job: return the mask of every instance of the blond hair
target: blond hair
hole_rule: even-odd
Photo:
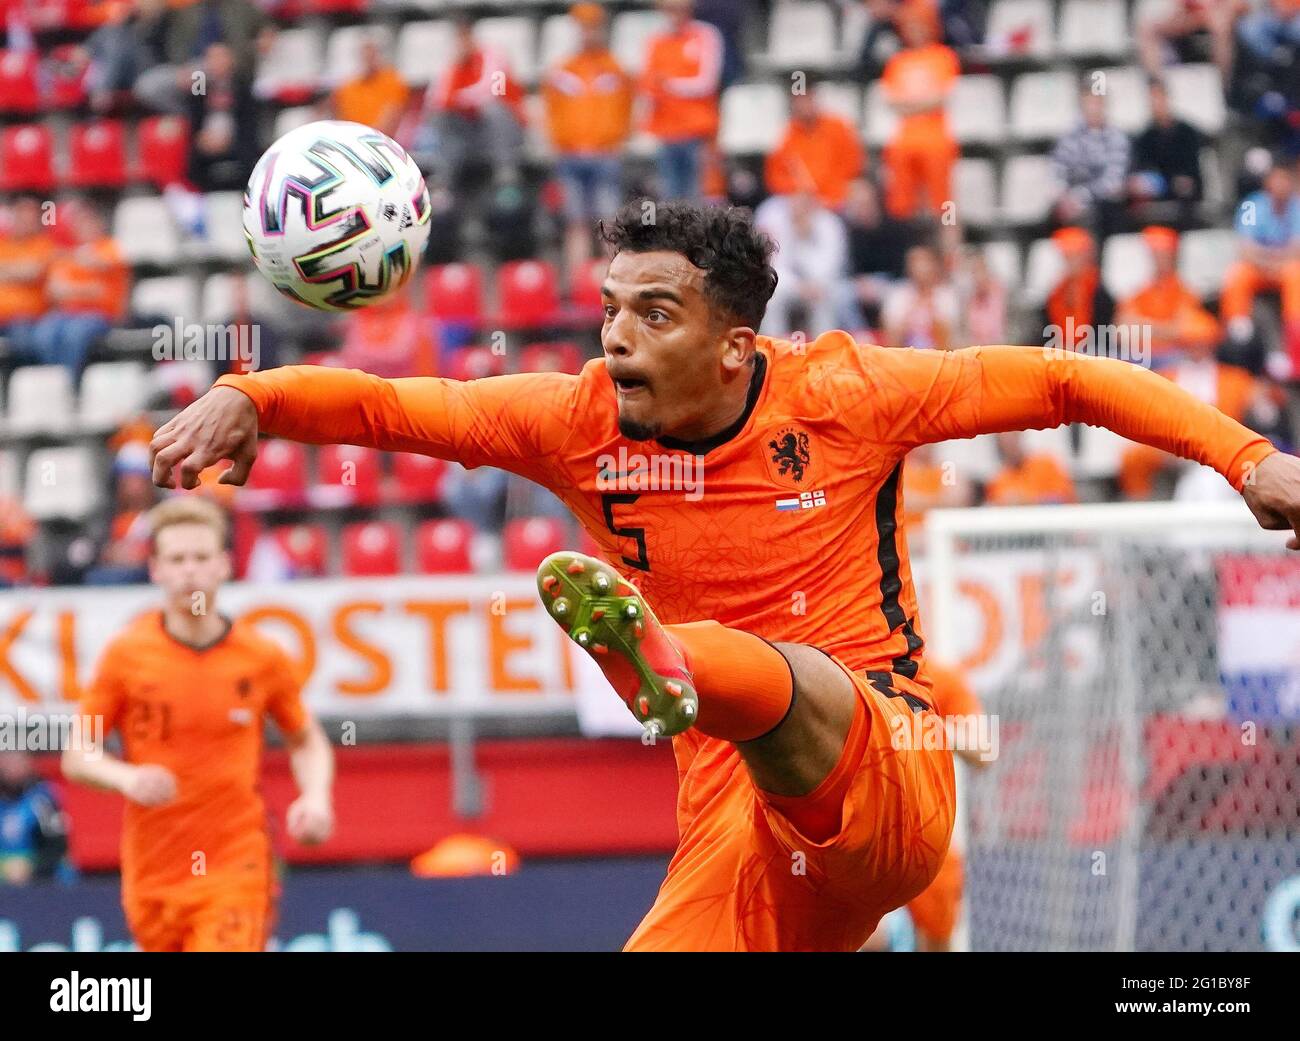
[[[180,524],[197,524],[209,527],[216,533],[219,544],[225,548],[229,526],[226,512],[211,499],[195,494],[187,494],[168,498],[150,510],[148,514],[150,545],[151,552],[155,552],[158,533],[168,527]]]

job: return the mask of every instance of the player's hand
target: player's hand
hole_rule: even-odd
[[[288,809],[286,817],[287,830],[294,840],[305,845],[315,845],[325,842],[333,832],[334,819],[332,806],[328,800],[304,794],[294,801]]]
[[[156,433],[150,445],[153,481],[158,487],[175,488],[174,470],[179,466],[181,488],[192,489],[198,486],[200,473],[224,459],[231,459],[234,464],[221,475],[219,483],[244,485],[257,454],[258,419],[255,406],[245,394],[230,387],[214,387],[161,427]]]
[[[1242,488],[1243,498],[1262,527],[1269,530],[1282,530],[1291,529],[1294,533],[1287,543],[1287,549],[1300,550],[1300,458],[1280,451],[1265,458],[1251,471]]]
[[[122,790],[124,797],[143,806],[155,806],[164,804],[173,800],[177,793],[177,785],[175,777],[167,768],[152,764],[142,764],[134,767]]]

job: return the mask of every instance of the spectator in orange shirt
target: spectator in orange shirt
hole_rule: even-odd
[[[925,515],[930,509],[966,507],[974,503],[973,486],[952,461],[943,459],[939,448],[934,443],[917,446],[908,454],[902,474],[903,499],[905,506],[904,523],[908,545],[913,553],[925,547]]]
[[[130,275],[117,244],[107,235],[104,217],[96,207],[81,202],[73,210],[77,245],[57,256],[50,265],[46,283],[49,311],[34,326],[31,337],[32,360],[42,364],[62,364],[71,370],[74,380],[78,379],[86,357],[94,343],[125,318]]]
[[[455,19],[455,47],[450,64],[427,91],[423,108],[432,118],[413,150],[420,156],[426,156],[441,185],[454,188],[462,184],[467,163],[475,159],[489,162],[497,183],[517,183],[523,136],[523,91],[510,72],[505,57],[491,47],[480,46],[473,37],[473,18],[461,15]]]
[[[10,224],[8,232],[0,238],[0,332],[14,342],[15,353],[22,355],[32,352],[31,339],[33,324],[44,312],[46,305],[44,285],[49,265],[54,255],[54,243],[41,223],[41,204],[35,196],[19,196],[10,207]]]
[[[1005,468],[988,484],[985,497],[987,503],[997,505],[1038,505],[1072,503],[1077,500],[1071,477],[1054,456],[1044,453],[1025,453],[1021,430],[996,434],[998,449]]]
[[[895,217],[908,218],[920,212],[936,213],[952,198],[951,175],[960,150],[949,128],[945,105],[961,69],[957,53],[937,42],[933,20],[921,14],[910,13],[900,16],[898,24],[907,46],[885,66],[882,82],[887,99],[900,117],[898,129],[882,154],[888,175],[886,206]]]
[[[1076,227],[1065,227],[1057,230],[1051,237],[1065,261],[1065,274],[1049,294],[1043,314],[1043,336],[1047,344],[1073,350],[1086,340],[1090,328],[1110,325],[1114,317],[1114,302],[1102,283],[1100,270],[1097,263],[1095,242],[1089,231]]]
[[[724,55],[723,39],[715,26],[693,19],[693,0],[660,0],[659,6],[669,20],[668,31],[649,40],[647,58],[639,87],[649,109],[645,128],[660,141],[658,163],[664,198],[695,200],[700,194],[701,170],[706,151],[719,131],[719,94]]]
[[[394,67],[384,61],[379,41],[373,36],[368,35],[362,41],[360,47],[361,74],[337,88],[329,100],[333,118],[365,124],[391,136],[395,134],[410,97],[409,89]]]
[[[1179,235],[1170,228],[1153,226],[1145,229],[1142,234],[1151,253],[1155,271],[1153,279],[1146,287],[1120,303],[1115,318],[1117,324],[1141,326],[1149,330],[1154,365],[1158,367],[1173,360],[1179,346],[1185,345],[1188,332],[1213,346],[1220,340],[1218,321],[1203,307],[1199,298],[1180,278],[1177,268]]]
[[[571,281],[592,254],[594,222],[613,214],[622,201],[622,150],[631,129],[632,82],[608,49],[606,38],[607,15],[597,3],[577,3],[568,12],[579,27],[579,51],[546,74],[542,88],[550,140],[557,154],[556,171],[564,190],[566,272]]]
[[[775,195],[813,190],[825,206],[838,210],[845,200],[849,184],[861,173],[865,164],[865,154],[855,127],[842,117],[821,110],[813,94],[802,91],[791,98],[791,119],[781,143],[766,159],[765,178],[768,190]]]

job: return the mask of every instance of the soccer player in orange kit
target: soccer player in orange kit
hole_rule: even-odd
[[[1088,421],[1214,467],[1240,489],[1265,527],[1300,527],[1300,461],[1155,374],[1123,362],[1027,347],[977,347],[951,352],[875,347],[833,330],[806,344],[778,341],[756,334],[775,284],[770,243],[743,210],[647,202],[628,206],[603,231],[614,253],[604,285],[603,357],[576,374],[518,374],[461,382],[435,378],[385,380],[354,371],[299,366],[221,379],[210,392],[159,429],[152,443],[156,483],[192,487],[206,468],[228,458],[225,483],[243,484],[256,458],[258,431],[302,441],[351,443],[502,467],[544,484],[562,498],[615,566],[571,552],[548,557],[538,574],[543,604],[601,666],[615,690],[652,732],[675,736],[680,843],[654,905],[626,945],[628,950],[857,950],[883,914],[921,892],[938,871],[954,817],[952,753],[891,747],[891,720],[932,709],[907,549],[899,531],[901,460],[914,445],[997,431]],[[704,482],[647,482],[645,472],[686,474],[699,464]]]
[[[121,792],[127,799],[122,842],[123,908],[138,947],[147,951],[263,951],[272,925],[276,889],[265,809],[257,788],[264,718],[269,715],[284,736],[300,795],[287,812],[287,830],[296,841],[311,844],[326,840],[332,830],[332,752],[324,731],[302,706],[295,666],[281,648],[243,621],[231,621],[216,612],[215,595],[230,572],[224,512],[209,500],[188,495],[168,500],[151,510],[151,577],[164,594],[163,607],[134,619],[107,647],[80,708],[83,715],[103,717],[103,733],[118,729],[126,752],[122,760],[84,745],[64,752],[63,769],[67,779]]]

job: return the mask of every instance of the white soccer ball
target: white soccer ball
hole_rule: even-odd
[[[326,120],[300,126],[275,141],[256,164],[244,195],[243,220],[246,235],[256,268],[284,295],[312,308],[334,311],[352,310],[380,301],[408,281],[428,240],[430,211],[429,194],[418,166],[395,141],[375,129],[354,122]]]

